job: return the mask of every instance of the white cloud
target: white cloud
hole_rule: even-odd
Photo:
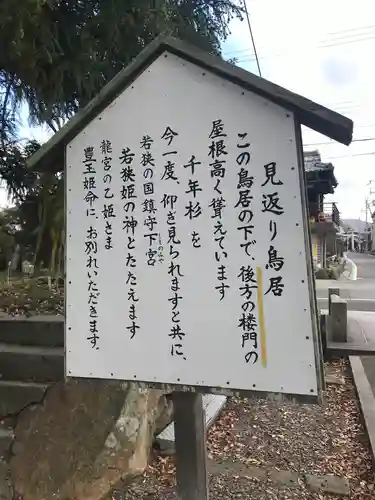
[[[375,100],[374,83],[375,73],[372,56],[375,52],[375,25],[370,25],[375,13],[375,0],[357,0],[354,4],[348,0],[317,0],[310,2],[303,0],[247,0],[262,72],[264,77],[354,119],[354,138],[375,137]],[[344,217],[356,218],[363,214],[368,181],[375,176],[375,141],[353,142],[349,148],[335,143],[316,145],[325,160],[333,162],[339,186],[332,198],[338,203]],[[257,74],[257,67],[246,22],[233,21],[231,25],[232,34],[226,43],[225,52],[227,57],[237,57],[241,66]],[[50,134],[49,130],[38,128],[30,130],[25,119],[21,135],[36,138],[44,142]],[[310,130],[304,130],[304,143],[309,144],[328,142],[327,138]],[[6,192],[1,192],[0,205],[6,204]]]
[[[354,120],[354,138],[375,138],[375,94],[373,90],[375,73],[372,62],[372,56],[375,52],[375,25],[370,25],[375,13],[374,0],[359,0],[354,4],[348,0],[316,0],[311,3],[299,0],[253,0],[247,2],[263,77],[328,107]],[[375,178],[375,141],[354,142],[348,147],[333,143],[309,146],[305,149],[318,148],[324,160],[333,162],[339,186],[332,198],[338,203],[343,216],[349,218],[365,217],[363,211],[367,189],[366,184],[371,178]],[[234,21],[231,26],[232,34],[225,46],[225,56],[238,57],[238,65],[257,73],[247,22]],[[303,133],[304,143],[309,144],[330,142],[328,138],[307,129]]]
[[[335,86],[354,85],[358,76],[356,64],[352,61],[342,58],[336,56],[332,56],[324,59],[322,63],[323,74],[327,82]]]

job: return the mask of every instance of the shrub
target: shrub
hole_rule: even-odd
[[[330,270],[325,268],[322,268],[317,270],[315,275],[316,279],[331,279],[330,274]]]

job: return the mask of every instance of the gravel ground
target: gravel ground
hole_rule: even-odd
[[[7,314],[12,316],[25,315],[27,316],[39,314],[64,314],[64,305],[63,288],[59,288],[55,286],[50,291],[45,278],[41,284],[37,279],[26,279],[22,280],[14,281],[9,285],[5,283],[0,283],[0,314]]]
[[[217,422],[208,433],[209,480],[210,500],[239,499],[275,500],[310,499],[338,500],[344,498],[337,495],[310,492],[303,481],[304,474],[331,474],[348,479],[351,488],[350,499],[361,500],[375,499],[374,476],[368,440],[361,422],[357,398],[347,364],[342,362],[326,364],[326,370],[339,376],[343,383],[328,384],[323,405],[301,405],[290,403],[280,404],[274,401],[240,399],[232,398]],[[175,470],[173,457],[159,457],[155,456],[146,473],[112,497],[117,500],[175,500]],[[262,476],[256,471],[271,475],[278,470],[298,473],[299,478],[293,487],[279,486],[270,478],[266,479],[252,476]]]
[[[336,500],[344,498],[333,494],[313,493],[306,488],[304,474],[331,474],[348,479],[351,490],[349,498],[353,500],[375,500],[374,474],[368,440],[361,422],[358,403],[347,362],[326,363],[326,372],[342,383],[328,383],[323,405],[302,405],[263,400],[231,399],[217,422],[208,432],[209,486],[211,500],[231,499],[284,500],[302,499],[321,500]],[[0,288],[0,314],[23,315],[63,313],[63,290],[54,288],[51,292],[46,284],[37,284],[34,280],[9,286],[3,284]],[[176,498],[174,457],[157,457],[156,452],[145,475],[136,479],[129,485],[123,485],[113,496],[113,500],[171,500]],[[277,470],[295,474],[298,478],[292,486],[278,486],[271,477]]]

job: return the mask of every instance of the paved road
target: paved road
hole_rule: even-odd
[[[317,295],[319,307],[326,309],[328,306],[328,288],[340,288],[340,295],[344,298],[348,300],[348,309],[358,311],[375,311],[375,257],[365,254],[352,252],[347,255],[357,266],[357,281],[346,280],[342,281],[328,280],[318,280],[316,284],[317,286]]]
[[[355,302],[348,303],[348,309],[350,303],[356,307],[356,310],[373,311],[375,310],[375,300],[371,300],[375,295],[375,257],[370,255],[357,253],[351,253],[347,256],[357,264],[357,281],[354,281],[349,293],[353,297],[357,297],[362,295],[363,300]],[[375,396],[375,356],[362,356],[361,360],[374,394]],[[358,309],[360,303],[363,309]]]
[[[348,257],[356,263],[358,271],[358,278],[361,282],[361,280],[372,281],[375,288],[375,257],[371,255],[352,252],[348,253]]]

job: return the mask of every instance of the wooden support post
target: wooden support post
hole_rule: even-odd
[[[331,311],[330,318],[331,340],[334,342],[347,342],[347,302],[343,299],[338,296],[333,294],[331,297]]]
[[[331,296],[334,295],[340,296],[340,289],[336,288],[329,288],[328,291],[328,314],[331,315]]]
[[[174,416],[176,460],[177,491],[179,500],[208,500],[207,460],[205,422],[202,395],[197,393],[189,392],[173,392]]]

